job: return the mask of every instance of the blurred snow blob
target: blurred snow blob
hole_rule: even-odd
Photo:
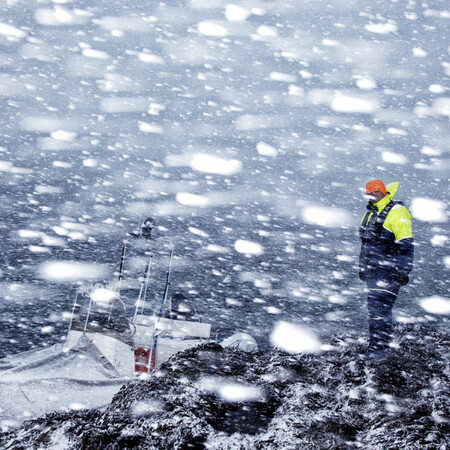
[[[41,331],[41,333],[45,334],[49,334],[53,332],[54,331],[54,327],[52,326],[45,326],[43,327],[42,327],[40,331]]]
[[[9,36],[17,38],[22,38],[27,36],[27,33],[22,30],[19,29],[12,25],[2,22],[0,22],[0,35],[7,36]]]
[[[277,156],[278,152],[276,148],[270,145],[263,142],[259,142],[256,147],[258,152],[261,156],[269,156],[273,157]]]
[[[71,403],[69,406],[70,409],[73,410],[82,410],[87,408],[87,404],[77,403]]]
[[[83,166],[88,167],[97,167],[98,163],[99,162],[95,159],[91,158],[87,158],[87,159],[82,160]]]
[[[190,206],[207,206],[208,204],[208,199],[204,196],[189,193],[181,192],[176,194],[176,201],[181,204],[183,205]]]
[[[271,334],[270,339],[273,346],[290,353],[315,353],[320,351],[321,347],[321,343],[313,331],[306,327],[283,321],[278,321]]]
[[[446,268],[450,269],[450,256],[446,256],[445,258],[444,256],[444,264],[446,267]]]
[[[198,171],[202,172],[211,173],[222,175],[232,175],[240,172],[242,167],[242,163],[238,160],[233,159],[229,160],[206,154],[198,153],[193,155],[191,162],[191,168]]]
[[[259,387],[253,386],[247,384],[227,381],[219,377],[204,377],[198,381],[199,388],[203,391],[215,393],[217,395],[227,402],[245,402],[264,401],[264,393]]]
[[[228,5],[227,5],[225,13],[226,18],[231,22],[242,22],[246,20],[251,14],[249,11],[239,6],[232,4]]]
[[[432,297],[423,298],[420,302],[421,307],[428,313],[437,314],[441,314],[446,315],[450,314],[450,300],[443,297],[437,296],[430,296]]]
[[[98,288],[96,289],[95,289],[91,292],[90,297],[94,302],[98,302],[100,303],[104,302],[107,303],[109,302],[117,296],[116,292],[103,288]]]
[[[134,417],[139,418],[149,416],[156,413],[164,411],[164,405],[159,401],[155,399],[152,399],[148,401],[138,401],[132,404],[131,413]]]
[[[251,255],[259,255],[263,253],[264,251],[262,246],[258,243],[252,241],[244,240],[237,240],[234,246],[236,251],[240,253],[243,253]]]
[[[69,131],[63,130],[56,130],[52,132],[51,131],[50,135],[52,139],[59,141],[69,142],[73,142],[77,136],[77,133]]]
[[[53,261],[51,262],[47,262],[41,265],[39,269],[39,274],[41,278],[57,282],[73,282],[83,280],[94,280],[104,278],[107,273],[106,267],[102,265],[90,263],[83,263],[72,261]]]
[[[420,47],[416,47],[412,50],[414,58],[415,57],[419,57],[422,58],[428,56],[428,54],[425,50]]]
[[[278,36],[278,30],[274,27],[265,25],[261,25],[257,30],[257,34],[260,36],[264,37],[268,37],[273,38]]]
[[[444,247],[446,246],[448,239],[448,237],[444,235],[434,235],[430,240],[430,241],[432,244],[432,245]]]
[[[260,389],[256,387],[242,384],[234,383],[224,383],[219,389],[218,393],[225,401],[232,402],[242,402],[261,401],[264,397]]]
[[[420,220],[428,222],[438,222],[442,223],[447,221],[446,207],[446,203],[442,201],[425,198],[418,197],[413,199],[411,207],[411,212],[414,217]]]
[[[358,113],[374,113],[379,107],[379,102],[374,98],[369,98],[359,97],[355,95],[351,96],[349,95],[339,94],[331,101],[331,108],[335,111],[339,112]]]
[[[371,23],[364,26],[365,29],[370,32],[378,34],[384,34],[395,33],[397,30],[397,26],[393,23],[389,22],[387,23]]]
[[[348,225],[351,220],[350,214],[346,211],[342,209],[337,208],[333,208],[321,206],[306,206],[302,211],[302,217],[305,222],[309,224],[322,226],[327,227],[336,227],[341,226]]]
[[[404,155],[397,153],[389,151],[386,151],[382,152],[382,158],[384,162],[386,162],[396,164],[406,164],[408,160],[407,159]]]
[[[224,253],[229,253],[230,251],[231,250],[227,247],[214,244],[208,244],[206,248],[206,250],[211,251],[209,252]]]
[[[138,127],[139,125],[139,130],[146,133],[161,134],[164,132],[164,128],[160,126],[152,123],[143,122],[139,122]]]
[[[164,64],[164,59],[160,56],[150,53],[146,52],[142,52],[138,54],[138,58],[141,62],[149,64]]]
[[[228,31],[226,27],[220,24],[212,22],[202,22],[198,23],[197,28],[200,34],[208,36],[220,37],[224,37],[228,35]]]
[[[278,72],[271,72],[269,76],[269,79],[273,81],[277,81],[291,83],[295,83],[297,80],[296,76],[289,74]]]

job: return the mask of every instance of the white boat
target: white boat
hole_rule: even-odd
[[[133,234],[124,242],[117,284],[115,288],[95,286],[81,288],[76,292],[68,334],[65,343],[6,357],[0,361],[0,427],[4,431],[25,421],[51,412],[87,408],[102,408],[108,405],[114,395],[123,384],[137,377],[147,377],[175,353],[211,340],[211,324],[203,322],[194,304],[178,292],[169,297],[169,290],[173,256],[173,245],[169,240],[152,238],[153,219],[147,219],[139,231]],[[221,342],[224,346],[235,347],[248,351],[257,349],[256,343],[250,335],[238,333]],[[133,317],[128,317],[121,290],[133,292],[129,284],[138,285]],[[163,279],[149,290],[157,257],[167,262]],[[139,277],[132,277],[132,271],[127,271],[127,261],[132,258],[146,267]]]

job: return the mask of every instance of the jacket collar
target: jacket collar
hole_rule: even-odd
[[[388,194],[376,203],[374,204],[370,203],[370,201],[366,208],[372,211],[375,210],[379,213],[383,210],[392,199],[390,194],[388,192]]]

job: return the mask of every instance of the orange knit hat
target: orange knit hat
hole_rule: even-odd
[[[383,181],[379,180],[372,180],[367,183],[366,188],[366,194],[372,193],[378,191],[379,191],[385,195],[387,194],[387,191]]]

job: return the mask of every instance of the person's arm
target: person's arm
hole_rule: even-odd
[[[406,284],[408,281],[408,276],[413,268],[414,248],[414,242],[412,228],[412,221],[408,210],[403,206],[398,206],[391,211],[385,223],[386,228],[393,232],[395,237],[395,242],[397,249],[394,261],[395,268],[394,275],[401,284]]]

